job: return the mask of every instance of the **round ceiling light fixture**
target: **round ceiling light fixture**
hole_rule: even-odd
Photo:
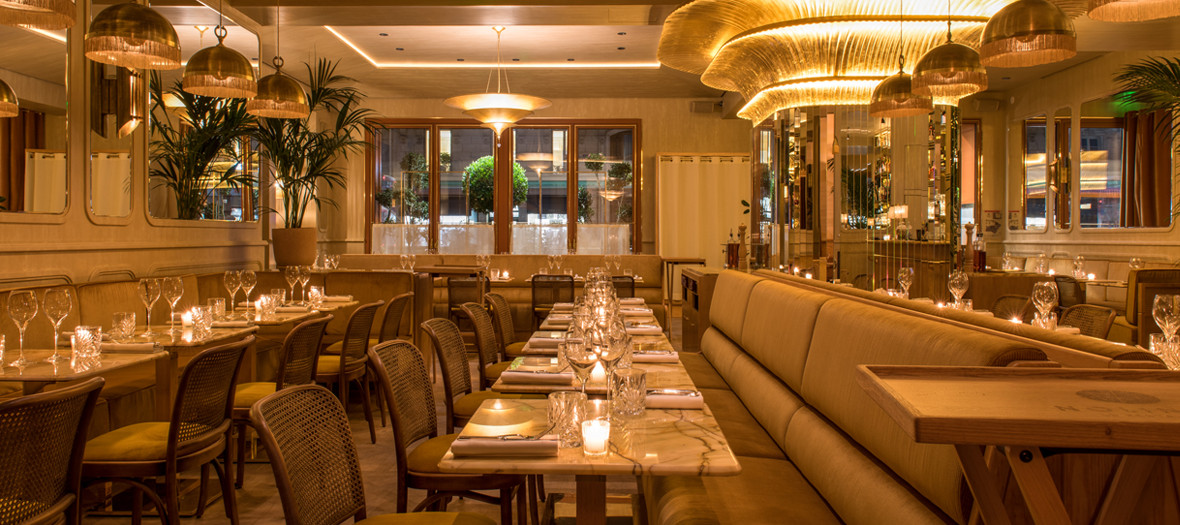
[[[443,102],[448,106],[458,108],[468,115],[481,122],[483,127],[487,127],[493,130],[498,141],[504,130],[513,126],[516,122],[533,114],[537,110],[551,106],[550,100],[528,95],[511,93],[506,74],[502,69],[500,45],[501,37],[504,27],[498,26],[493,28],[497,35],[497,65],[495,70],[497,89],[495,93],[490,92],[491,75],[493,71],[489,72],[487,91],[483,93],[464,95],[448,98]]]
[[[305,92],[295,79],[282,73],[283,59],[279,56],[275,56],[273,60],[275,72],[260,79],[257,85],[257,95],[246,103],[247,113],[260,117],[267,118],[295,119],[305,118],[310,115],[310,109]],[[280,6],[276,3],[276,51],[281,55],[281,29],[278,22]]]
[[[7,118],[19,116],[19,102],[15,93],[9,85],[0,79],[0,118]]]
[[[149,7],[134,3],[124,3],[107,7],[92,19],[84,40],[84,53],[87,58],[97,62],[134,69],[169,70],[181,67],[181,51],[178,36],[171,22]]]
[[[991,67],[1027,67],[1057,62],[1076,56],[1076,34],[1072,20],[1057,6],[1045,0],[1017,0],[997,12],[987,23],[981,38],[980,57],[983,65]]]
[[[67,29],[75,25],[75,2],[68,0],[0,0],[0,24],[47,30],[56,30]]]
[[[919,59],[912,75],[912,87],[915,94],[932,97],[935,103],[956,105],[961,98],[986,90],[988,85],[987,71],[980,60],[980,54],[968,46],[954,42],[951,31],[952,15],[950,1],[948,0],[947,38],[945,43],[929,51]]]

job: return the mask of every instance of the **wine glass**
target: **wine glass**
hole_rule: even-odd
[[[227,270],[223,276],[223,283],[226,289],[230,293],[229,302],[229,308],[230,316],[232,317],[235,309],[234,306],[237,291],[241,288],[241,272],[234,270]]]
[[[144,337],[150,337],[156,335],[151,329],[151,314],[154,306],[161,296],[161,285],[159,279],[151,278],[139,279],[138,286],[138,291],[139,297],[144,305],[146,310],[146,323]]]
[[[298,266],[287,266],[284,270],[284,277],[290,288],[289,302],[293,304],[295,303],[294,288],[295,283],[298,282],[300,271]]]
[[[182,277],[165,277],[161,285],[161,294],[170,303],[170,333],[174,335],[179,333],[175,326],[175,308],[183,294],[184,288]]]
[[[1041,281],[1034,285],[1032,298],[1033,302],[1040,314],[1039,317],[1045,324],[1049,319],[1049,314],[1058,301],[1058,290],[1055,281]]]
[[[42,300],[47,318],[52,322],[54,329],[54,336],[53,340],[54,352],[46,361],[52,363],[68,360],[68,357],[60,355],[58,349],[60,326],[72,309],[72,291],[66,287],[57,287],[46,291]]]
[[[340,260],[340,255],[334,254],[335,255],[330,255],[328,260],[330,267],[330,269],[334,270],[338,268]]]
[[[23,369],[28,363],[23,354],[24,346],[24,335],[29,322],[34,318],[38,311],[38,301],[33,291],[15,291],[10,293],[8,300],[8,307],[9,315],[19,331],[19,355],[18,359],[9,364],[11,366]]]
[[[1129,260],[1129,268],[1137,270],[1143,268],[1144,264],[1143,259],[1139,257],[1131,257]]]
[[[581,392],[585,393],[586,385],[593,369],[599,361],[599,354],[593,351],[593,346],[582,341],[571,340],[567,340],[565,346],[565,360],[570,366],[579,380],[581,385]]]
[[[1168,342],[1172,342],[1177,330],[1180,326],[1180,295],[1168,294],[1160,294],[1155,296],[1153,301],[1152,314],[1156,323],[1167,337]]]
[[[409,270],[409,254],[401,254],[399,257],[401,269],[404,270]]]
[[[912,284],[914,276],[914,271],[912,267],[903,267],[898,270],[897,279],[898,283],[902,290],[903,297],[908,298],[909,294],[908,290]]]
[[[298,277],[301,288],[301,303],[308,304],[307,297],[307,292],[306,288],[311,276],[311,266],[300,266]]]
[[[969,285],[969,280],[967,274],[961,270],[955,270],[950,274],[948,282],[948,289],[953,296],[955,306],[960,305],[962,301],[962,297],[968,289]]]
[[[240,289],[244,291],[246,303],[246,317],[249,318],[251,301],[250,296],[251,291],[257,286],[257,275],[253,270],[247,269],[240,272]]]

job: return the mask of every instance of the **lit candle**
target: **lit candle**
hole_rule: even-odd
[[[1087,274],[1087,279],[1089,280],[1093,280],[1095,279],[1095,275],[1094,273],[1091,273]]]
[[[1015,317],[1015,316],[1009,320],[1015,324],[1020,324],[1023,322],[1022,321],[1019,317]]]
[[[609,441],[610,431],[610,424],[608,420],[604,419],[594,419],[582,422],[583,446],[584,453],[589,456],[601,456],[606,454]]]
[[[606,375],[605,370],[600,362],[596,362],[596,363],[590,374],[590,381],[598,383],[606,383]]]
[[[1048,271],[1048,275],[1053,276],[1051,275],[1055,275],[1055,270],[1053,269],[1049,269]]]
[[[193,323],[193,315],[191,311],[186,311],[181,314],[182,327],[191,327]]]
[[[812,273],[808,272],[804,274],[804,277],[807,279],[812,279],[813,276]]]
[[[936,307],[942,309],[940,308],[944,308],[945,304],[941,302],[940,302],[936,304]]]

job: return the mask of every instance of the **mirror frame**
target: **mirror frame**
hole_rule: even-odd
[[[1077,186],[1074,179],[1073,139],[1071,131],[1073,127],[1073,108],[1067,104],[1053,111],[1053,161],[1047,165],[1046,170],[1047,183],[1052,180],[1053,195],[1052,222],[1054,232],[1069,232],[1074,228],[1077,222],[1077,210],[1074,204],[1074,193]],[[1067,213],[1065,227],[1060,226],[1059,212],[1061,207],[1060,189],[1064,183],[1067,193],[1065,207]]]
[[[1043,233],[1048,231],[1049,217],[1048,178],[1048,156],[1047,113],[1039,112],[1016,120],[1020,128],[1021,141],[1020,146],[1020,155],[1017,160],[1021,167],[1021,172],[1019,189],[1020,207],[1020,229],[1012,229],[1010,224],[1009,231],[1017,232]],[[1028,173],[1026,161],[1028,138],[1028,123],[1039,119],[1046,122],[1046,193],[1045,226],[1041,228],[1031,229],[1027,227],[1028,211],[1028,200],[1027,196],[1028,180]]]

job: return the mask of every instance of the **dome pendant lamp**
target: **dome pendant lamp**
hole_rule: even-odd
[[[47,30],[56,30],[67,29],[75,25],[75,3],[70,0],[0,0],[0,24]]]
[[[931,97],[918,95],[913,92],[911,77],[904,72],[904,2],[899,2],[902,6],[900,11],[899,36],[899,72],[881,81],[874,89],[871,96],[869,108],[869,114],[876,118],[893,118],[923,115],[933,111],[933,103]]]
[[[298,119],[305,118],[310,115],[310,110],[305,92],[295,79],[282,73],[283,60],[281,56],[281,36],[279,6],[276,4],[276,55],[273,60],[276,72],[266,76],[258,81],[257,95],[247,102],[246,109],[249,114],[265,118]]]
[[[131,2],[107,7],[92,19],[84,40],[84,53],[87,58],[96,62],[134,69],[171,70],[181,67],[181,51],[178,36],[171,22],[147,6]]]
[[[1057,62],[1076,56],[1076,33],[1072,21],[1060,8],[1046,0],[1017,0],[997,12],[987,23],[982,34],[980,51],[981,61],[985,66],[1008,68],[1033,66]]]
[[[253,67],[249,60],[240,53],[222,44],[228,32],[223,24],[223,17],[219,9],[219,23],[215,30],[218,41],[217,45],[205,48],[199,51],[190,58],[186,67],[182,81],[182,90],[195,95],[222,98],[251,98],[257,94],[258,86],[256,82]]]
[[[19,116],[19,109],[18,100],[15,93],[7,83],[0,79],[0,118],[7,118]]]
[[[951,7],[948,0],[947,39],[945,43],[929,51],[918,61],[912,76],[912,87],[915,94],[932,97],[939,104],[957,105],[959,99],[987,89],[988,81],[986,69],[981,63],[979,53],[968,46],[953,42],[951,30]]]
[[[501,35],[505,28],[501,26],[492,28],[497,34],[497,65],[495,71],[498,92],[490,92],[491,72],[489,72],[487,91],[483,93],[464,95],[449,98],[444,101],[446,105],[460,109],[466,114],[480,121],[483,126],[493,130],[498,141],[504,130],[513,126],[516,122],[533,114],[537,110],[551,106],[550,101],[539,97],[511,93],[507,80],[507,74],[503,72],[501,61],[500,45]],[[501,78],[505,92],[501,92]]]

